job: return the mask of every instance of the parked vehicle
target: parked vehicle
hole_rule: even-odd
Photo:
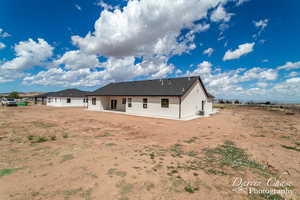
[[[5,106],[16,106],[17,104],[15,99],[11,98],[6,98],[8,99],[2,99],[1,104]]]

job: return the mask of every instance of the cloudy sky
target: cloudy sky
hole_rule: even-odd
[[[122,0],[28,0],[24,1],[14,0],[0,0],[0,92],[8,92],[13,90],[24,91],[52,91],[68,88],[78,88],[88,90],[93,90],[110,82],[200,75],[209,91],[219,98],[225,98],[247,100],[266,100],[290,102],[300,102],[300,16],[299,12],[300,2],[296,0],[278,0],[274,1],[262,0]]]

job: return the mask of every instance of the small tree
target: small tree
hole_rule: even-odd
[[[235,100],[234,103],[235,104],[240,104],[239,100]]]
[[[220,99],[219,102],[220,104],[224,104],[225,103],[223,99]]]
[[[226,104],[232,104],[232,101],[228,100],[226,100]]]
[[[14,91],[12,92],[8,95],[8,98],[12,98],[17,99],[21,97],[19,95],[18,92]]]

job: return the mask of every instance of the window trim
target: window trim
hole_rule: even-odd
[[[148,107],[147,106],[148,102],[148,98],[144,98],[142,99],[143,101],[143,109],[147,109]]]
[[[96,105],[96,101],[97,99],[96,98],[92,98],[92,105]]]
[[[122,104],[124,105],[125,104],[126,106],[126,101],[127,103],[126,98],[122,98]]]
[[[161,108],[169,108],[169,103],[170,105],[169,100],[168,98],[167,98],[162,98],[161,101]],[[164,102],[165,101],[167,102]],[[168,104],[165,104],[166,103]]]
[[[132,98],[128,98],[128,107],[131,108],[132,106]]]

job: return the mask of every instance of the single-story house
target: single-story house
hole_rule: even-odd
[[[47,106],[64,107],[87,107],[87,102],[88,100],[86,96],[89,92],[76,89],[65,89],[67,90],[62,90],[60,91],[47,93],[46,98],[47,98],[47,102],[46,104]]]
[[[207,116],[213,113],[212,102],[214,97],[208,93],[200,77],[198,75],[193,77],[171,78],[165,79],[149,80],[125,82],[111,83],[88,94],[88,109],[98,111],[116,111],[134,115],[143,116],[177,119],[192,119],[202,115],[203,116]]]
[[[49,94],[50,96],[52,92],[48,92],[48,93],[39,94],[34,96],[33,98],[34,104],[38,104],[45,105],[47,104],[47,97]]]

